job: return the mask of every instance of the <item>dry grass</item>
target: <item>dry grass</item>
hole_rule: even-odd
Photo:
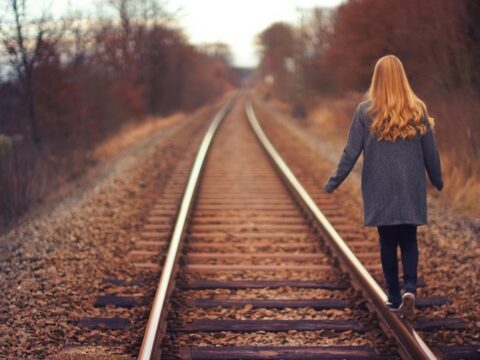
[[[0,231],[14,223],[27,211],[50,202],[61,189],[69,188],[69,184],[85,177],[92,168],[112,158],[131,145],[149,137],[155,133],[171,126],[185,118],[185,113],[176,113],[165,118],[153,117],[147,118],[139,123],[131,123],[126,125],[92,150],[73,146],[60,155],[46,151],[42,155],[34,145],[18,143],[5,136],[0,136]]]
[[[445,206],[452,206],[462,212],[478,218],[480,217],[480,173],[478,172],[471,174],[467,172],[462,164],[459,160],[457,155],[448,152],[442,155],[442,163],[445,186],[441,193],[438,197]]]
[[[104,160],[110,158],[130,145],[151,135],[155,132],[170,126],[186,117],[184,113],[176,113],[167,117],[149,117],[140,124],[130,123],[121,128],[119,132],[100,144],[93,152],[94,159],[99,160]]]
[[[307,121],[308,126],[314,131],[326,137],[330,140],[342,146],[349,128],[352,115],[358,103],[361,99],[361,95],[353,93],[348,96],[343,98],[322,99],[318,99],[314,102],[319,105],[317,105],[308,112]]]

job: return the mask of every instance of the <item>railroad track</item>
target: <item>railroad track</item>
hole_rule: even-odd
[[[140,352],[139,359],[271,359],[396,358],[433,359],[437,357],[458,358],[472,356],[471,349],[430,349],[415,330],[432,331],[439,327],[457,329],[465,325],[460,320],[424,319],[412,325],[384,307],[386,296],[373,275],[380,270],[377,262],[368,261],[376,254],[357,251],[366,245],[364,241],[349,241],[348,247],[275,150],[264,133],[249,102],[241,95],[239,101],[227,103],[215,117],[202,142],[183,194],[162,271]],[[315,198],[321,198],[322,207],[342,230],[355,231],[344,216],[336,212],[336,206],[326,194],[318,193]],[[150,220],[151,231],[163,231],[166,218],[157,211]],[[392,335],[396,342],[396,354],[385,348],[384,331]],[[438,299],[419,299],[420,306],[438,305]],[[366,301],[358,300],[360,292]],[[350,249],[357,252],[358,259]]]

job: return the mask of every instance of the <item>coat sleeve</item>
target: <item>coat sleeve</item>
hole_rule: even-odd
[[[325,191],[329,193],[336,189],[341,184],[351,171],[363,149],[363,142],[364,126],[365,126],[359,106],[358,106],[352,118],[348,136],[348,139],[335,173],[329,178],[324,187]]]
[[[421,141],[424,160],[425,167],[427,171],[428,176],[432,184],[440,191],[443,187],[443,182],[441,168],[441,164],[440,157],[435,138],[434,134],[430,125],[429,121],[425,119],[424,122],[426,123],[427,129],[426,133],[421,137]]]

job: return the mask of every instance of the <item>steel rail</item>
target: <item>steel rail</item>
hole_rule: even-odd
[[[151,309],[138,358],[142,360],[161,359],[160,343],[163,333],[166,329],[161,329],[162,323],[166,316],[168,311],[168,298],[170,297],[177,268],[177,262],[186,228],[191,211],[198,188],[199,182],[210,146],[217,129],[232,107],[236,97],[236,95],[228,100],[214,118],[205,134],[194,161],[183,196],[176,220],[174,228],[158,285]]]
[[[301,206],[310,216],[327,241],[328,245],[348,272],[357,288],[364,294],[379,317],[381,322],[394,337],[399,347],[401,357],[405,359],[436,359],[435,355],[408,321],[404,320],[385,306],[387,296],[379,285],[350,249],[321,211],[268,139],[257,119],[250,100],[245,105],[245,110],[250,124],[259,141],[268,155],[278,173]]]

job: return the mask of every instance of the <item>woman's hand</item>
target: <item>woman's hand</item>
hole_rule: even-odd
[[[324,186],[324,191],[328,193],[332,193],[335,189],[330,183],[331,182],[327,181]]]
[[[362,111],[361,104],[359,104],[352,118],[348,136],[347,143],[343,151],[335,173],[330,177],[324,186],[324,190],[328,193],[333,192],[344,180],[349,174],[353,168],[358,158],[363,150],[363,139],[365,126]]]

